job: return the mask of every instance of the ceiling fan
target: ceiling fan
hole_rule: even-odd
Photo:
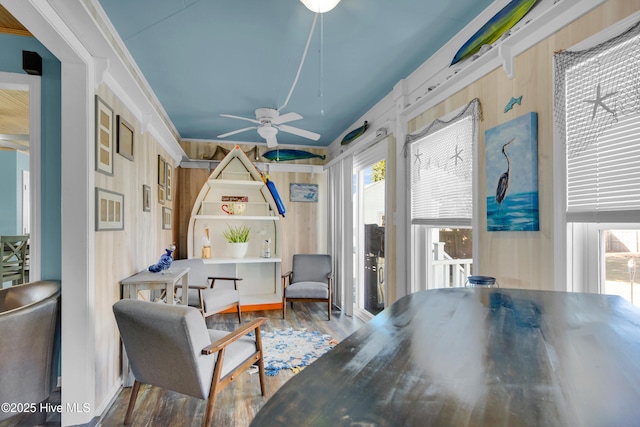
[[[226,114],[221,114],[222,117],[230,118],[248,121],[258,125],[252,126],[219,135],[218,138],[223,138],[252,129],[257,129],[258,134],[265,139],[268,147],[274,147],[278,144],[276,136],[279,130],[316,141],[320,138],[319,134],[283,124],[297,120],[302,119],[302,115],[292,112],[281,115],[278,110],[270,108],[259,108],[255,110],[256,119]]]

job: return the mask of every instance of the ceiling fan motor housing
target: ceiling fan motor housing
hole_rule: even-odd
[[[275,118],[279,117],[279,113],[277,110],[269,108],[259,108],[255,110],[256,118],[260,123],[265,124],[271,124]]]

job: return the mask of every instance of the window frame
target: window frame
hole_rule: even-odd
[[[415,261],[417,257],[425,258],[432,249],[433,244],[430,230],[435,227],[442,228],[446,226],[440,225],[429,226],[412,223],[412,180],[410,164],[409,145],[420,140],[429,134],[427,133],[409,142],[409,137],[419,135],[433,124],[433,122],[408,135],[405,144],[405,176],[407,204],[407,220],[409,284],[408,291],[412,293],[432,288],[431,279],[432,274],[428,270],[424,274],[418,271],[418,265]],[[472,131],[472,207],[471,227],[473,239],[472,244],[472,265],[479,265],[481,257],[479,249],[479,218],[480,214],[479,179],[479,123],[481,119],[481,103],[476,99],[441,117],[437,121],[454,124],[453,120],[473,102],[477,102],[478,116],[471,121]],[[424,238],[420,240],[416,238],[416,234],[424,234]],[[465,228],[458,225],[452,223],[451,228]]]
[[[600,238],[602,230],[616,228],[630,228],[634,229],[640,227],[640,223],[618,222],[568,222],[567,217],[567,154],[565,144],[565,138],[558,123],[554,121],[553,134],[554,147],[553,152],[554,194],[553,203],[554,243],[555,260],[554,265],[554,278],[553,289],[559,291],[600,293],[604,276],[604,271],[601,267],[604,257]],[[640,12],[637,12],[567,49],[571,51],[585,50],[598,45],[621,34],[637,23],[640,18]],[[556,82],[558,78],[556,68],[554,67],[553,81]],[[554,83],[554,98],[556,96]]]

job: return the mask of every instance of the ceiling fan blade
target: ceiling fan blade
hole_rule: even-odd
[[[316,141],[320,138],[321,135],[316,133],[297,128],[286,125],[278,125],[279,130],[296,135]]]
[[[265,140],[268,148],[272,148],[276,147],[278,143],[277,139],[275,135],[272,136]]]
[[[272,121],[273,124],[280,124],[293,121],[302,119],[303,117],[297,113],[293,112],[291,112],[279,116]]]
[[[220,114],[220,116],[230,118],[242,120],[249,121],[253,123],[260,123],[259,121],[254,119],[238,116],[226,114]]]
[[[247,131],[248,130],[257,129],[257,126],[253,126],[249,127],[237,130],[223,134],[216,136],[219,138],[223,138],[236,134]]]

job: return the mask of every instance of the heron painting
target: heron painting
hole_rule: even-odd
[[[487,231],[535,231],[539,230],[537,139],[537,113],[531,112],[516,118],[508,122],[485,131]]]

